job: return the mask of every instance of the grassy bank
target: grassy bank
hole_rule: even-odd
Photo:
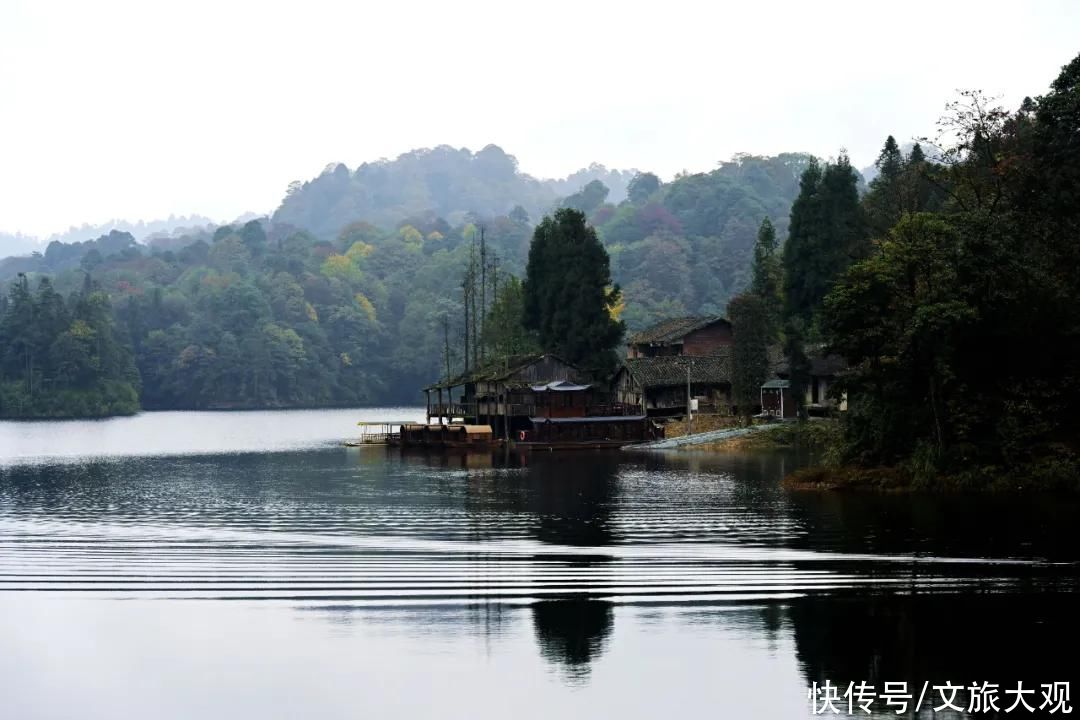
[[[722,452],[749,451],[799,447],[822,451],[827,450],[837,439],[839,431],[838,422],[831,420],[815,420],[804,423],[775,423],[752,434],[694,446],[686,449]]]
[[[903,466],[867,468],[847,465],[811,467],[793,472],[783,480],[784,487],[794,490],[805,490],[946,493],[967,492],[1022,493],[1080,493],[1080,463],[1074,455],[1060,455],[1040,458],[1016,467],[984,466],[953,473],[919,470]]]
[[[775,423],[751,434],[680,448],[684,451],[744,452],[796,448],[812,450],[823,458],[820,465],[795,471],[783,480],[784,487],[792,490],[947,493],[964,492],[1037,492],[1080,493],[1080,457],[1070,448],[1062,446],[1046,448],[1037,456],[1010,467],[995,465],[973,465],[954,472],[942,472],[926,462],[917,462],[914,458],[905,464],[894,466],[864,467],[842,463],[838,458],[842,440],[842,429],[839,421],[825,419],[806,422]],[[694,432],[741,426],[736,418],[726,418],[701,427],[695,417]],[[675,437],[685,432],[684,424],[672,422],[667,425],[667,437]]]
[[[694,434],[741,427],[741,419],[730,415],[708,414],[694,414],[690,428]],[[687,434],[687,424],[684,418],[668,420],[664,424],[666,438],[680,437]]]

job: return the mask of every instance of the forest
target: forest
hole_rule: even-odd
[[[858,197],[852,171],[845,161],[807,167],[791,211],[789,233],[780,258],[782,291],[758,295],[780,310],[780,332],[790,364],[793,395],[806,383],[806,349],[816,342],[845,358],[848,368],[835,388],[849,399],[833,460],[848,468],[883,469],[889,472],[855,474],[859,481],[896,483],[919,487],[1079,488],[1080,421],[1075,410],[1080,393],[1080,91],[1080,56],[1068,63],[1043,97],[1028,98],[1009,112],[979,91],[963,91],[938,123],[938,145],[946,149],[931,158],[917,144],[906,157],[889,136],[877,162],[878,174],[863,197]]]
[[[337,164],[310,182],[293,185],[273,217],[136,242],[130,233],[113,231],[94,240],[50,243],[43,253],[0,261],[0,277],[38,299],[41,278],[65,298],[89,286],[109,301],[113,316],[112,339],[134,357],[141,406],[146,409],[292,407],[416,402],[418,388],[464,366],[465,301],[462,275],[477,265],[482,241],[486,296],[478,313],[493,312],[490,328],[479,340],[483,348],[529,348],[534,341],[506,309],[518,301],[538,214],[564,207],[584,212],[610,257],[610,280],[622,288],[621,318],[631,330],[670,314],[723,313],[727,300],[747,283],[757,227],[763,217],[773,217],[782,232],[809,155],[739,156],[708,173],[685,175],[663,184],[651,173],[628,174],[593,165],[558,185],[536,180],[518,171],[512,157],[492,145],[477,153],[438,148],[349,171]],[[36,307],[11,296],[2,302],[5,395],[65,391],[68,397],[92,385],[54,376],[51,366],[18,361],[16,349],[36,343],[37,357],[45,357],[55,337],[22,338]],[[0,414],[10,416],[84,414],[84,408],[64,402],[38,405],[4,402]],[[577,187],[563,198],[555,192]]]

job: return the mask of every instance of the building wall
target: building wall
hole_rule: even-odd
[[[615,389],[617,402],[627,405],[637,407],[641,406],[642,398],[641,391],[637,384],[633,382],[629,372],[624,368],[618,374],[616,378]]]
[[[632,358],[651,357],[677,356],[682,354],[682,343],[681,341],[670,344],[658,345],[641,344],[629,346],[628,357]]]
[[[514,373],[511,379],[537,384],[561,380],[565,380],[573,382],[581,382],[586,380],[580,371],[551,356],[546,356]]]
[[[690,356],[706,356],[718,354],[719,348],[733,344],[733,337],[730,324],[724,321],[720,321],[689,334],[683,338],[682,354]]]

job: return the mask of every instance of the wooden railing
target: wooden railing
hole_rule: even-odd
[[[429,409],[429,412],[432,417],[445,417],[449,418],[460,417],[471,417],[475,416],[477,408],[477,403],[444,403],[440,404],[432,404]]]
[[[429,406],[430,417],[457,418],[473,418],[479,415],[501,416],[507,414],[513,417],[568,417],[584,415],[590,417],[635,415],[640,413],[640,407],[617,402],[592,404],[583,408],[561,407],[557,406],[550,408],[533,404],[512,403],[508,406],[493,400],[469,403],[435,403]]]

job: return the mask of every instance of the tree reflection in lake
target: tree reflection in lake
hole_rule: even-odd
[[[174,717],[213,716],[187,703],[193,683],[222,678],[207,694],[226,717],[237,692],[235,668],[264,667],[249,678],[266,682],[242,696],[262,699],[260,717],[284,717],[283,689],[302,697],[312,716],[338,716],[361,703],[377,716],[417,717],[431,702],[410,690],[422,682],[453,716],[501,717],[513,706],[525,717],[584,716],[653,717],[676,710],[693,717],[723,710],[742,717],[797,717],[806,713],[805,691],[809,682],[990,680],[1052,682],[1063,673],[1050,649],[1079,629],[1069,610],[1077,597],[1076,503],[1059,499],[878,496],[787,492],[779,480],[805,460],[792,451],[738,454],[602,452],[510,454],[403,453],[396,449],[323,447],[221,454],[222,438],[212,437],[205,454],[191,454],[201,425],[216,435],[233,422],[245,433],[242,447],[261,447],[310,415],[285,413],[264,419],[283,424],[273,433],[248,431],[243,414],[205,421],[193,412],[182,416],[188,439],[171,453],[112,458],[129,444],[141,446],[140,426],[168,451],[160,417],[129,421],[105,458],[0,462],[0,670],[13,708],[49,707],[36,716],[67,717],[90,705],[106,716],[135,716],[129,688],[146,686],[173,699]],[[90,703],[33,690],[34,677],[78,690]],[[149,654],[175,659],[167,674],[133,660]],[[30,447],[44,447],[64,426],[17,428],[43,434]]]
[[[614,612],[610,602],[585,598],[566,598],[538,601],[532,605],[533,624],[541,655],[548,661],[562,671],[567,679],[576,682],[584,682],[588,677],[590,665],[603,651],[613,628]]]
[[[849,682],[865,681],[881,690],[885,682],[907,682],[917,696],[924,683],[964,685],[986,682],[999,684],[1003,710],[1012,700],[1002,693],[1022,681],[1025,688],[1038,688],[1040,684],[1073,679],[1076,662],[1056,650],[1066,638],[1077,638],[1080,625],[1076,615],[1076,594],[1052,592],[1030,593],[998,593],[989,588],[985,592],[935,595],[906,594],[834,597],[826,596],[807,597],[791,604],[787,611],[794,634],[796,654],[808,685],[828,681],[845,689]],[[928,692],[927,699],[941,706],[940,695]],[[967,691],[958,693],[958,701],[968,702]]]

